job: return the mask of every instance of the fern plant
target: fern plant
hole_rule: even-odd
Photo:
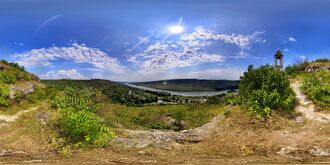
[[[114,136],[114,134],[109,127],[107,127],[99,117],[95,113],[104,106],[100,103],[96,104],[94,102],[96,95],[94,92],[93,94],[82,97],[76,97],[71,94],[67,94],[64,96],[59,95],[54,98],[52,102],[52,107],[59,109],[62,115],[59,121],[60,131],[61,135],[65,137],[69,141],[74,143],[81,142],[85,142],[93,144],[100,146],[105,146]]]

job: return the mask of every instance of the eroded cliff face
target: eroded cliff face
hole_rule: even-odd
[[[323,70],[330,71],[330,63],[328,62],[326,63],[315,63],[311,64],[305,68],[305,71],[308,72],[312,72],[320,70]]]
[[[21,81],[14,84],[9,85],[10,91],[10,99],[14,99],[19,95],[25,95],[31,93],[38,87],[42,87],[42,85],[37,81]]]

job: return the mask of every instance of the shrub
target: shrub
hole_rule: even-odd
[[[285,69],[286,74],[291,76],[295,76],[299,73],[300,73],[304,72],[306,67],[309,66],[310,63],[306,61],[303,62],[298,64],[292,65],[287,66]]]
[[[290,86],[289,80],[285,73],[269,65],[265,65],[255,69],[250,65],[241,80],[239,87],[240,98],[243,105],[247,108],[249,113],[259,118],[270,117],[272,110],[276,110],[289,111],[293,109],[294,103],[294,93]]]
[[[104,125],[96,116],[94,113],[86,111],[76,111],[72,109],[68,108],[67,109],[63,109],[63,114],[61,120],[60,119],[61,125],[61,133],[72,142],[79,142],[83,141],[101,146],[105,146],[108,141],[112,139],[114,135],[109,128]]]
[[[224,95],[222,93],[221,95],[209,96],[207,99],[206,104],[218,104],[223,103],[224,99]]]
[[[321,106],[330,106],[330,73],[328,72],[323,70],[319,70],[319,71],[311,73],[307,73],[303,75],[302,86],[302,88],[309,98],[310,98],[317,104]]]
[[[1,84],[0,82],[0,106],[8,106],[10,102],[9,97],[9,92],[10,94],[9,87],[9,86],[5,84]]]
[[[240,100],[239,95],[234,93],[227,93],[224,97],[225,102],[227,105],[232,104],[239,104]]]
[[[17,72],[14,70],[3,70],[5,71],[1,71],[0,74],[0,81],[1,81],[6,84],[12,84],[16,82],[17,80]]]
[[[13,84],[17,82],[15,81],[22,80],[31,80],[31,75],[26,71],[24,67],[20,67],[17,63],[11,63],[4,60],[1,60],[0,63],[7,65],[6,69],[2,70],[0,73],[0,82],[2,82],[6,84]]]
[[[94,144],[100,146],[105,146],[109,140],[111,140],[114,136],[114,134],[95,113],[99,109],[103,107],[99,104],[95,104],[93,101],[96,96],[94,93],[88,96],[80,97],[69,95],[64,96],[62,95],[55,96],[51,103],[53,108],[59,109],[61,113],[61,117],[58,122],[60,134],[70,142],[75,143],[84,142]],[[73,91],[67,90],[68,93]],[[78,93],[77,91],[72,93]]]
[[[316,59],[315,62],[330,62],[330,59],[326,58],[322,58],[320,59]]]

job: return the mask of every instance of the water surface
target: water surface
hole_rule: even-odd
[[[132,84],[126,83],[124,84],[130,87],[146,90],[157,92],[163,92],[168,93],[172,95],[185,96],[213,96],[227,93],[230,90],[213,91],[201,91],[203,92],[197,91],[188,91],[190,92],[184,91],[179,91],[161,90],[157,89],[148,87],[140,86]]]

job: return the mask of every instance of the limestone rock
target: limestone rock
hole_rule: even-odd
[[[281,148],[280,151],[276,152],[279,154],[283,156],[291,159],[299,160],[302,158],[298,155],[300,150],[298,148],[297,144],[293,144],[291,145],[290,145],[286,147]]]
[[[313,147],[313,148],[309,150],[309,153],[314,156],[319,157],[325,156],[324,157],[330,156],[330,153],[326,150],[316,146]]]
[[[0,157],[7,156],[17,155],[21,155],[24,154],[22,155],[27,154],[23,151],[13,151],[10,149],[6,149],[8,150],[4,150],[0,151]]]
[[[27,81],[25,82],[21,82],[14,84],[13,84],[9,86],[10,90],[10,99],[14,99],[16,96],[16,94],[20,92],[23,96],[24,95],[31,93],[35,90],[38,85],[38,82],[31,81]]]
[[[330,66],[315,65],[309,65],[311,66],[307,66],[305,69],[306,72],[313,72],[319,70],[323,70],[330,71]]]

